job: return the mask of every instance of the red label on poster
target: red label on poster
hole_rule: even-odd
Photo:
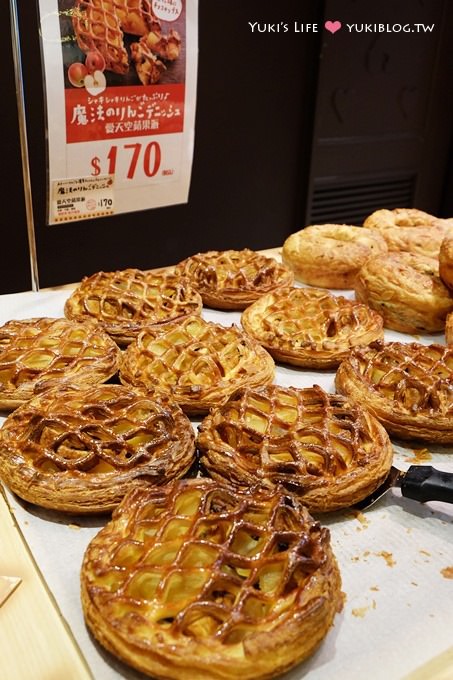
[[[99,96],[92,96],[84,88],[65,89],[66,123],[66,131],[67,143],[72,143],[119,138],[182,132],[184,121],[184,106],[185,88],[184,84],[169,84],[165,85],[154,85],[151,92],[140,86],[111,87],[105,89]]]

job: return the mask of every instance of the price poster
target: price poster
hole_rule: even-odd
[[[48,166],[48,225],[159,207],[188,202],[193,154],[198,43],[198,0],[38,0],[47,114]]]

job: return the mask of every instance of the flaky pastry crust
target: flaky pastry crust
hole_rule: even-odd
[[[351,506],[370,494],[382,483],[389,473],[393,457],[392,446],[386,432],[377,420],[361,407],[352,404],[342,396],[328,393],[318,386],[302,389],[271,385],[263,387],[238,391],[223,406],[213,410],[200,424],[197,445],[201,454],[200,463],[209,475],[220,481],[226,481],[244,490],[257,485],[272,489],[279,487],[295,495],[313,512],[327,512]]]
[[[335,382],[337,390],[351,401],[367,408],[384,426],[390,434],[405,439],[417,439],[445,444],[453,444],[453,348],[437,344],[425,345],[414,343],[374,343],[368,347],[354,349],[348,358],[344,360],[338,369]]]
[[[163,323],[192,314],[201,314],[202,304],[201,298],[185,279],[171,272],[159,271],[143,271],[135,269],[127,269],[108,273],[100,272],[84,278],[65,303],[65,317],[80,321],[88,319],[95,319],[118,344],[125,345],[132,341],[145,326]]]
[[[331,549],[329,531],[311,518],[306,508],[295,498],[280,492],[243,494],[209,479],[181,480],[161,489],[137,489],[128,494],[109,522],[88,545],[81,568],[81,598],[86,623],[101,645],[131,666],[154,677],[177,680],[229,680],[233,678],[260,680],[277,676],[311,655],[326,635],[342,605],[341,581],[337,564]]]
[[[90,385],[106,381],[116,374],[118,369],[119,351],[117,346],[105,332],[96,324],[90,321],[80,323],[61,318],[40,317],[20,320],[12,320],[0,327],[0,409],[14,409],[45,389],[68,381],[80,385]]]
[[[389,251],[408,252],[434,258],[438,257],[441,243],[449,227],[448,220],[444,220],[417,209],[398,208],[393,210],[377,210],[365,219],[363,226],[378,232],[386,241]]]
[[[228,327],[206,321],[200,317],[194,316],[161,327],[145,329],[123,354],[120,363],[120,378],[123,383],[148,388],[156,388],[169,392],[186,413],[193,414],[205,413],[212,407],[224,403],[231,393],[240,387],[264,384],[273,381],[275,367],[271,356],[253,339],[234,326]]]
[[[279,361],[293,365],[317,368],[325,368],[336,367],[353,346],[367,343],[383,337],[383,322],[381,316],[364,305],[349,300],[341,296],[335,296],[327,291],[313,288],[284,288],[262,297],[242,313],[241,322],[246,332],[259,342]]]
[[[284,243],[282,251],[282,261],[295,273],[296,279],[307,284],[324,288],[341,289],[352,288],[354,279],[359,269],[369,257],[387,252],[387,246],[383,237],[376,232],[360,227],[341,224],[322,224],[309,226],[289,236]]]
[[[406,252],[400,253],[389,253],[386,257],[372,258],[362,267],[355,281],[355,293],[356,299],[382,314],[385,327],[402,332],[416,334],[425,332],[430,333],[444,330],[447,313],[453,309],[453,299],[448,290],[439,277],[438,260]]]
[[[449,314],[448,314],[446,319],[445,332],[445,336],[447,344],[452,345],[453,345],[453,312]]]
[[[199,253],[184,260],[177,265],[176,272],[188,279],[193,286],[200,294],[205,305],[217,309],[244,309],[262,295],[283,286],[291,285],[294,279],[292,272],[273,258],[267,257],[249,249],[242,250],[210,251],[203,253]]]
[[[444,237],[441,244],[439,254],[439,275],[444,284],[451,290],[453,290],[453,227]]]
[[[25,500],[43,507],[71,513],[94,513],[111,511],[121,501],[127,490],[136,485],[161,485],[186,473],[195,461],[194,431],[191,423],[178,406],[164,395],[147,394],[119,385],[107,384],[82,389],[68,385],[48,390],[25,404],[9,415],[0,430],[0,478],[11,490]]]

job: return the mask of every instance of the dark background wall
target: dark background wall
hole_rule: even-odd
[[[199,0],[199,62],[195,148],[190,196],[187,204],[56,226],[46,226],[46,142],[36,3],[20,2],[19,9],[34,217],[41,288],[78,280],[85,274],[130,266],[148,268],[173,263],[196,251],[240,247],[263,248],[280,245],[289,233],[313,221],[335,221],[357,223],[374,208],[413,205],[439,215],[453,214],[450,188],[452,175],[450,149],[452,125],[451,51],[448,44],[448,30],[453,22],[452,2],[445,0],[397,0],[379,3],[369,0],[286,0],[278,5],[272,0]],[[0,137],[4,167],[0,198],[3,209],[3,235],[0,259],[0,293],[30,289],[29,262],[11,43],[1,42],[3,107]],[[435,23],[433,33],[348,33],[343,26],[347,23]],[[318,24],[319,33],[269,32],[252,33],[247,22]],[[333,36],[322,29],[325,19],[342,20],[343,28]],[[9,3],[0,4],[1,25],[9,26]]]

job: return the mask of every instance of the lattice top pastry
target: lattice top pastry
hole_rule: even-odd
[[[193,314],[200,314],[202,306],[201,296],[183,279],[170,272],[162,271],[141,271],[134,268],[112,272],[99,272],[83,279],[66,302],[65,307],[65,314],[68,318],[82,321],[88,318],[97,320],[104,329],[120,344],[126,344],[132,341],[144,326],[159,324]]]
[[[9,415],[0,431],[0,477],[18,496],[43,507],[76,513],[90,513],[111,511],[120,501],[130,487],[136,485],[161,485],[186,473],[195,460],[194,434],[192,425],[176,404],[163,395],[147,394],[119,385],[108,384],[82,389],[78,389],[70,385],[48,390],[25,404]]]
[[[145,387],[167,390],[188,414],[206,413],[211,407],[223,403],[233,391],[243,386],[253,386],[272,382],[274,375],[274,363],[270,355],[254,340],[234,326],[228,327],[205,321],[201,317],[194,316],[157,328],[148,328],[140,333],[136,341],[128,347],[121,358],[120,375],[122,383]]]
[[[200,424],[197,444],[201,454],[200,464],[211,476],[220,481],[224,480],[243,489],[259,485],[273,489],[280,487],[298,496],[311,512],[326,512],[350,506],[372,493],[388,475],[392,463],[393,451],[387,433],[377,420],[361,407],[353,405],[340,395],[329,394],[317,386],[301,389],[269,385],[261,388],[240,390],[221,407],[213,410]]]
[[[453,347],[448,347],[437,344],[425,345],[414,343],[373,343],[370,347],[356,348],[341,364],[336,375],[336,386],[338,391],[347,396],[349,400],[364,406],[379,419],[390,434],[406,439],[416,439],[444,443],[453,443]]]
[[[277,360],[294,365],[318,368],[336,367],[354,345],[366,344],[383,336],[383,322],[381,316],[364,305],[319,289],[305,288],[282,288],[260,298],[243,312],[241,321],[245,331],[258,340]]]
[[[242,250],[210,251],[191,256],[178,264],[175,271],[188,278],[196,290],[201,294],[203,302],[206,306],[218,309],[243,309],[256,300],[262,295],[280,287],[291,285],[293,281],[293,275],[290,270],[275,260],[248,249]]]
[[[86,623],[100,643],[128,664],[154,677],[182,680],[193,678],[260,680],[283,673],[312,653],[326,635],[342,602],[340,575],[330,544],[329,532],[314,521],[299,501],[281,492],[242,494],[208,479],[181,480],[161,489],[139,489],[132,491],[115,511],[111,521],[92,539],[85,553],[81,573],[82,604]]]
[[[63,381],[81,385],[90,385],[106,381],[118,371],[119,350],[115,343],[94,322],[78,323],[62,318],[33,318],[22,320],[12,320],[0,327],[0,409],[13,409],[27,401],[36,394]]]

